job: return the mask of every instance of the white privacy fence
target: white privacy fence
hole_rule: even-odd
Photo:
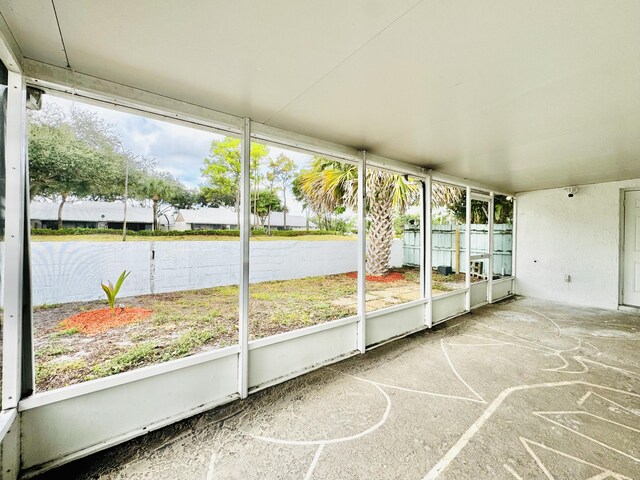
[[[433,267],[444,266],[450,266],[455,270],[457,253],[459,253],[460,272],[466,272],[465,258],[466,254],[466,225],[432,225],[432,263]],[[495,224],[493,234],[493,267],[495,274],[504,275],[512,275],[512,224]],[[489,248],[489,237],[488,226],[483,224],[471,224],[471,255],[476,255],[487,253]],[[459,241],[459,249],[457,245],[457,237]]]
[[[449,266],[455,271],[458,264],[461,272],[466,272],[465,258],[466,254],[466,225],[432,225],[432,267]],[[493,250],[494,272],[501,275],[511,275],[512,265],[512,224],[496,224],[494,228],[494,246]],[[419,265],[420,253],[420,235],[419,228],[409,227],[403,231],[403,262],[407,265]],[[471,254],[476,255],[488,252],[489,244],[489,234],[487,225],[477,224],[471,224]]]
[[[31,246],[33,305],[65,303],[100,299],[105,297],[99,283],[109,280],[114,282],[123,270],[131,271],[121,290],[120,297],[197,289],[239,284],[240,241],[175,241],[91,242],[78,241],[74,242],[33,242]],[[306,241],[284,240],[280,241],[255,241],[250,244],[250,282],[256,282],[291,279],[345,273],[357,270],[357,241]],[[393,243],[391,262],[392,266],[402,266],[402,241],[397,239]]]

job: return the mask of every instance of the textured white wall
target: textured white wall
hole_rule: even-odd
[[[122,287],[120,296],[131,296],[149,293],[150,277],[150,259],[151,255],[150,242],[83,242],[33,242],[31,246],[32,260],[32,292],[34,305],[62,303],[87,300],[100,299],[105,296],[99,284],[108,281],[115,282],[123,270],[132,271]]]
[[[121,290],[120,297],[239,284],[239,241],[164,241],[155,242],[34,242],[31,247],[32,252],[34,305],[62,303],[100,299],[104,297],[99,283],[109,280],[114,282],[123,270],[131,271]],[[357,270],[357,241],[306,241],[284,240],[252,242],[250,252],[250,282],[258,282],[343,273]],[[395,239],[392,250],[391,266],[400,266],[402,262],[402,240]]]
[[[567,192],[562,188],[523,193],[518,195],[516,261],[517,293],[528,296],[576,304],[606,308],[618,308],[620,220],[620,190],[628,188],[640,188],[640,179],[627,181],[611,182],[581,186],[579,192],[572,198],[567,198]],[[572,277],[570,282],[563,281],[566,273]]]

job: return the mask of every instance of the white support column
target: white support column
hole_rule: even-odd
[[[422,255],[421,255],[423,268],[422,273],[423,295],[427,302],[425,305],[425,325],[431,328],[433,324],[432,282],[432,182],[432,178],[429,174],[423,181],[422,199],[421,238]]]
[[[4,311],[3,334],[3,369],[2,406],[4,410],[17,407],[21,395],[22,339],[23,274],[24,236],[24,218],[26,191],[26,131],[25,127],[26,117],[26,89],[23,76],[9,70],[8,77],[5,142],[6,182],[5,258],[4,271]]]
[[[490,191],[490,199],[488,205],[488,251],[489,255],[488,266],[487,300],[489,303],[493,303],[493,281],[494,259],[494,232],[495,198],[494,193]]]
[[[516,265],[517,247],[517,198],[513,198],[512,223],[512,269],[511,276],[515,279],[513,280],[512,293],[516,294],[517,289]]]
[[[466,190],[466,226],[465,235],[466,249],[465,262],[466,260],[465,286],[467,290],[465,298],[465,307],[466,311],[470,311],[471,307],[471,293],[470,289],[471,283],[470,267],[471,247],[471,201],[472,203],[471,194],[471,187],[467,185]]]
[[[358,165],[358,270],[358,277],[357,281],[358,289],[358,314],[359,318],[358,329],[358,348],[361,353],[365,353],[366,349],[366,247],[366,152],[363,151],[361,160]]]
[[[241,143],[242,152],[241,159],[241,177],[240,206],[241,210],[240,241],[240,264],[241,268],[240,275],[239,318],[239,343],[240,347],[238,377],[238,388],[241,398],[246,398],[248,394],[248,362],[249,350],[248,346],[249,330],[249,287],[250,227],[251,204],[250,191],[251,120],[245,117]]]

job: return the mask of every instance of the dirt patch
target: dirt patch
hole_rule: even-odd
[[[44,305],[34,308],[34,345],[36,352],[36,382],[38,391],[48,390],[114,374],[238,343],[238,304],[239,289],[237,284],[204,289],[119,298],[118,302],[126,310],[144,310],[153,312],[147,317],[131,323],[113,324],[90,333],[76,325],[66,325],[61,330],[61,322],[84,314],[93,315],[95,311],[109,311],[105,301],[94,301]],[[250,284],[249,329],[250,339],[258,339],[350,316],[357,315],[357,281],[343,274],[258,283]],[[406,268],[390,270],[398,280],[367,284],[367,312],[419,298],[420,268]]]
[[[140,321],[151,316],[152,311],[148,309],[132,307],[120,307],[113,310],[109,308],[87,311],[68,318],[60,322],[60,330],[77,329],[80,333],[91,334],[100,333],[115,327],[132,324]]]
[[[394,282],[401,281],[405,279],[405,277],[402,273],[398,272],[391,272],[383,276],[369,275],[366,276],[366,281],[382,283],[389,283]],[[357,272],[350,272],[345,275],[350,278],[357,278],[358,275]]]

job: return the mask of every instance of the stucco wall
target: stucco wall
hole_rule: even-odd
[[[108,280],[115,281],[123,270],[132,271],[119,293],[121,297],[237,284],[239,280],[239,261],[240,245],[238,241],[165,241],[157,242],[34,242],[31,247],[32,252],[34,305],[61,303],[99,299],[104,297],[99,283]],[[344,273],[357,270],[357,241],[306,241],[284,240],[280,241],[256,241],[251,243],[251,259],[250,282],[257,282]],[[398,266],[402,265],[402,240],[396,239],[393,243],[391,265]]]
[[[572,198],[567,198],[567,192],[562,188],[523,193],[518,195],[516,262],[517,293],[528,296],[576,304],[606,308],[617,308],[619,295],[620,194],[622,189],[640,188],[640,179],[627,181],[603,183],[581,186],[579,192]],[[564,282],[565,273],[571,276],[571,282]]]

